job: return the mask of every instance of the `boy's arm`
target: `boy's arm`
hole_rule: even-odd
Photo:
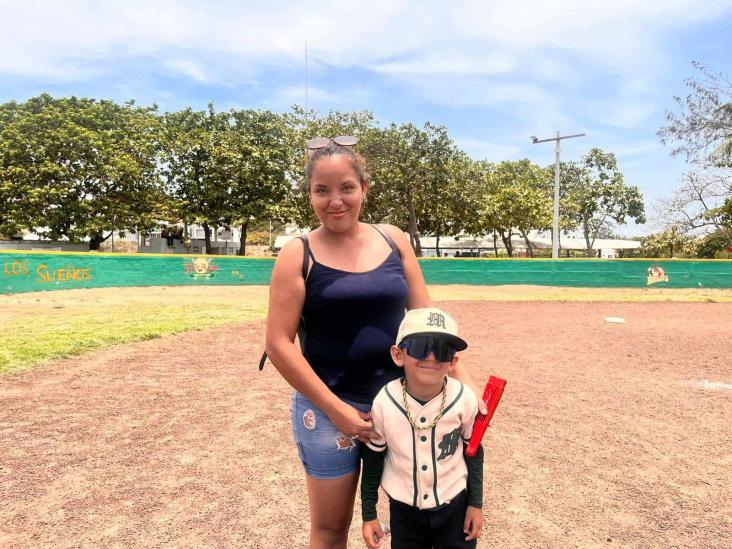
[[[363,460],[363,467],[361,483],[362,515],[364,522],[371,521],[377,518],[376,507],[378,500],[378,492],[384,467],[385,451],[376,452],[367,446],[364,446],[362,458]]]
[[[480,537],[483,524],[482,508],[483,498],[483,472],[484,452],[481,444],[473,457],[469,456],[465,452],[464,456],[468,470],[467,487],[468,505],[464,522],[464,532],[466,535],[465,541],[469,541]]]
[[[468,505],[480,509],[483,503],[483,475],[484,453],[483,446],[479,444],[476,454],[471,457],[464,453],[464,457],[467,468],[467,487]]]
[[[361,483],[362,515],[363,520],[362,531],[363,538],[369,549],[377,549],[381,547],[385,535],[377,518],[376,507],[378,499],[378,492],[384,467],[385,454],[387,447],[382,418],[382,402],[383,392],[380,392],[375,399],[371,411],[375,434],[364,446],[362,455],[363,465]]]

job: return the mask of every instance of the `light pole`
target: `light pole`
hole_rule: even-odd
[[[585,133],[561,136],[558,130],[555,138],[541,139],[531,135],[532,143],[534,144],[552,141],[556,141],[555,173],[554,194],[553,215],[552,246],[552,258],[555,259],[559,257],[559,210],[560,166],[560,140],[585,136]]]

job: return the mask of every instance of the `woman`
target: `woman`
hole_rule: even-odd
[[[307,162],[306,178],[311,204],[322,225],[302,239],[294,239],[281,250],[272,273],[265,349],[271,361],[295,391],[292,406],[293,433],[306,474],[311,519],[310,548],[346,548],[359,474],[360,449],[355,439],[367,440],[373,433],[369,412],[373,398],[384,384],[401,375],[388,354],[406,309],[429,307],[431,303],[423,277],[412,249],[402,232],[392,226],[374,226],[360,222],[359,217],[369,186],[364,161],[350,147],[355,141],[319,139],[309,143],[309,147],[317,146]],[[454,377],[466,378],[459,366]],[[294,344],[296,332],[300,337],[300,347]]]

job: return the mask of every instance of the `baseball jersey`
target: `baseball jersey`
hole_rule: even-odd
[[[388,448],[381,484],[386,493],[392,498],[420,509],[434,508],[447,502],[466,488],[467,470],[463,453],[463,445],[468,443],[478,408],[476,396],[458,380],[448,377],[444,413],[435,426],[429,429],[419,430],[413,427],[408,419],[404,404],[402,379],[393,380],[383,387],[374,400],[372,410],[373,424],[376,435],[367,444],[373,451],[382,452]],[[407,394],[407,406],[416,425],[430,425],[441,409],[442,397],[441,393],[423,405]]]

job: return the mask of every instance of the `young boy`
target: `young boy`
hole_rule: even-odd
[[[478,409],[477,397],[457,380],[447,375],[459,360],[455,352],[467,349],[467,343],[458,336],[457,324],[449,315],[437,308],[425,308],[408,311],[400,326],[396,343],[390,350],[394,362],[404,369],[405,377],[389,383],[377,394],[372,407],[373,425],[377,435],[364,447],[361,491],[363,523],[362,534],[369,548],[380,548],[384,534],[376,513],[379,482],[389,496],[392,539],[392,549],[475,548],[482,528],[482,481],[483,451],[481,446],[473,458],[464,454]]]

